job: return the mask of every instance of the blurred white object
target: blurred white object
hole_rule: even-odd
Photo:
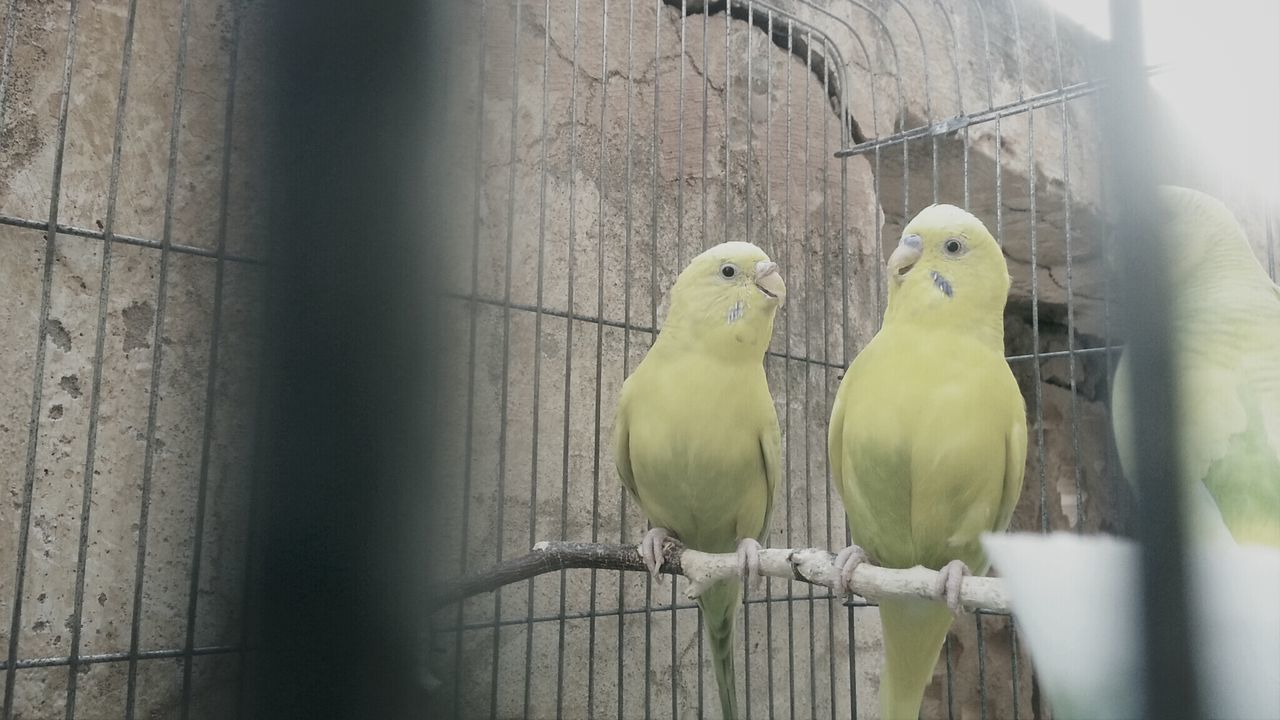
[[[1066,533],[1042,534],[986,535],[982,541],[994,566],[1004,578],[1018,625],[1057,718],[1131,718],[1139,716],[1141,675],[1139,637],[1138,572],[1139,548],[1133,541],[1107,536],[1081,536]],[[1273,720],[1280,717],[1280,549],[1256,546],[1239,546],[1229,542],[1202,542],[1189,549],[1192,582],[1193,642],[1197,645],[1200,691],[1206,718]]]

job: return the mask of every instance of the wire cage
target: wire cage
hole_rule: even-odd
[[[749,239],[779,263],[790,292],[764,363],[783,433],[784,477],[766,546],[840,548],[848,542],[844,513],[828,477],[825,428],[842,371],[878,329],[886,292],[881,260],[909,218],[933,201],[961,205],[982,218],[1002,246],[1014,281],[1004,324],[1009,359],[1026,398],[1031,442],[1014,530],[1126,533],[1131,502],[1112,452],[1106,398],[1120,340],[1104,265],[1110,242],[1098,99],[1104,43],[1033,0],[482,0],[453,4],[447,91],[434,101],[444,120],[449,213],[436,233],[452,239],[440,304],[445,326],[443,427],[435,470],[445,495],[435,498],[430,574],[455,576],[523,553],[540,540],[637,543],[647,524],[615,476],[610,440],[616,393],[662,326],[666,290],[691,257],[721,240]],[[261,168],[266,29],[263,4],[241,1],[7,2],[3,5],[0,92],[0,458],[8,494],[0,509],[0,587],[4,719],[45,717],[251,717],[246,701],[254,579],[264,524],[255,404],[261,355],[265,217]],[[592,570],[550,573],[435,613],[421,671],[432,717],[718,717],[719,707],[699,613],[676,586],[633,574]],[[875,605],[772,578],[745,596],[736,659],[747,717],[875,717],[881,639]],[[1050,716],[1009,616],[964,615],[951,630],[921,714],[927,718],[1029,718]],[[1193,178],[1232,204],[1273,279],[1277,271],[1275,210],[1250,205],[1229,178]]]
[[[445,442],[452,486],[438,545],[457,551],[439,572],[460,573],[522,554],[540,539],[636,543],[646,522],[614,476],[610,439],[617,392],[662,325],[665,291],[690,257],[718,242],[740,238],[757,244],[782,266],[790,294],[764,362],[783,432],[784,476],[768,546],[842,548],[847,541],[843,510],[827,479],[826,424],[842,371],[879,325],[885,292],[881,261],[908,219],[933,201],[957,204],[983,218],[1003,248],[1014,283],[1005,319],[1008,357],[1026,398],[1032,443],[1013,530],[1127,533],[1131,503],[1111,447],[1106,398],[1119,344],[1105,267],[1108,240],[1098,98],[1104,43],[1033,2],[756,2],[531,2],[475,4],[463,13],[464,73],[447,105],[455,124],[476,129],[476,143],[454,148],[460,238],[448,310],[457,357],[451,358],[449,416],[460,418]],[[698,612],[677,590],[640,576],[591,570],[535,578],[465,602],[437,616],[433,650],[445,684],[438,708],[462,717],[716,717],[720,711]],[[880,635],[874,607],[772,578],[746,597],[736,658],[746,717],[875,717]],[[979,613],[956,622],[925,700],[922,717],[1042,717],[1047,710],[1009,617]],[[1275,275],[1274,222],[1255,206],[1250,234]]]

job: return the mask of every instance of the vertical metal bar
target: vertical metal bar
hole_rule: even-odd
[[[167,302],[167,287],[172,229],[173,209],[177,178],[177,156],[179,144],[190,9],[190,0],[182,0],[173,107],[171,117],[170,145],[167,163],[168,171],[164,213],[151,378],[150,377],[148,418],[145,443],[138,539],[130,639],[130,653],[125,716],[130,720],[134,717],[137,692],[137,665],[140,640],[148,526],[154,462],[155,442],[162,357],[164,314]]]
[[[730,131],[729,100],[731,92],[731,76],[730,69],[731,61],[730,48],[732,4],[732,0],[727,0],[724,13],[725,23],[725,70],[723,95],[724,137],[724,196],[723,219],[723,242],[727,242],[730,237],[729,231],[730,203]],[[749,43],[748,45],[748,63],[749,61]]]
[[[1036,449],[1039,495],[1039,509],[1042,533],[1049,531],[1043,419],[1043,386],[1040,350],[1037,220],[1035,152],[1028,152],[1030,274],[1032,333],[1032,369],[1035,405]],[[1028,144],[1030,148],[1035,148],[1034,111],[1027,111]]]
[[[709,14],[704,6],[701,13],[702,23],[702,103],[701,174],[700,181],[701,191],[702,235],[700,248],[705,249],[710,243],[708,212],[708,163],[709,103]],[[699,672],[699,716],[702,708],[701,672]],[[702,648],[699,644],[699,666],[702,666]],[[700,629],[702,622],[702,616],[699,612]],[[726,65],[729,60],[726,55]]]
[[[681,13],[679,21],[680,46],[677,103],[678,140],[677,145],[677,221],[676,269],[678,273],[684,265],[683,255],[684,243],[683,231],[684,227],[684,116],[685,94],[684,89],[685,65],[687,60],[686,49],[686,21],[688,13],[687,0],[681,0]],[[674,609],[675,597],[673,588],[672,614],[673,690],[672,702],[673,718],[676,717],[674,674],[675,663],[674,658],[675,632],[674,628],[676,613]]]
[[[565,358],[562,441],[561,516],[561,536],[567,536],[571,436],[570,436],[575,278],[576,274],[576,205],[577,199],[576,176],[577,138],[577,94],[578,58],[580,39],[580,0],[575,0],[573,12],[574,38],[573,42],[570,117],[569,220],[567,254],[568,265],[567,282]],[[563,715],[566,630],[567,574],[560,572],[560,589],[557,668],[556,717]]]
[[[776,258],[787,246],[785,236],[782,248],[774,249],[772,213],[772,109],[773,105],[772,92],[772,60],[765,60],[765,77],[766,93],[764,183],[765,191],[765,207],[764,214],[766,239]],[[766,682],[769,712],[768,717],[774,717],[774,655],[773,636],[774,614],[774,583],[772,578],[766,578]],[[768,42],[773,43],[774,34],[772,10],[767,10],[766,21]],[[784,326],[783,341],[783,352],[789,354],[789,337]],[[789,397],[784,387],[784,398],[783,409],[789,415],[787,404]],[[786,385],[789,365],[784,362],[784,385]],[[784,321],[787,315],[783,307]],[[789,517],[789,495],[787,512]],[[783,435],[784,442],[788,435]],[[789,263],[789,252],[786,253]]]
[[[634,91],[633,72],[634,0],[628,0],[627,69],[625,160],[624,197],[624,272],[622,376],[624,380],[630,373],[630,341],[632,328],[631,309],[632,242],[633,225],[631,195],[632,179],[632,152],[633,130],[632,102]],[[625,693],[624,652],[626,615],[623,611],[625,606],[625,573],[618,573],[617,675],[617,720],[625,719]],[[618,514],[620,531],[619,542],[625,544],[627,540],[627,489],[618,482],[619,496]],[[647,663],[643,671],[647,674]]]
[[[987,709],[986,674],[986,652],[982,613],[975,613],[976,643],[978,653],[978,684],[980,704],[980,720],[986,720],[988,713]]]
[[[745,234],[748,241],[754,242],[751,232],[752,214],[752,170],[755,143],[753,103],[754,85],[752,35],[754,31],[754,2],[749,0],[747,4],[747,25],[744,31],[746,39],[746,47],[747,79],[744,94],[746,103],[747,121],[746,165],[745,178],[746,191],[744,204],[745,226]],[[772,247],[766,247],[766,253],[773,253]]]
[[[102,367],[105,348],[114,228],[129,74],[136,14],[137,0],[130,0],[123,47],[121,66],[106,213],[103,229],[104,234],[92,383],[90,393],[89,420],[77,556],[73,611],[70,629],[70,645],[65,713],[66,720],[74,718],[78,681],[88,544],[100,401]]]
[[[791,428],[791,371],[793,364],[791,345],[791,308],[784,307],[784,327],[787,340],[785,351],[785,374],[784,389],[786,412],[784,435],[786,439],[787,461],[786,483],[787,495],[787,547],[795,547],[792,518],[792,475],[790,468],[794,455]],[[790,196],[792,164],[791,149],[792,109],[791,72],[785,71],[785,102],[786,114],[784,135],[786,139],[783,165],[784,169],[784,240],[786,251],[786,266],[789,270],[793,267],[791,261],[792,236],[791,229]],[[796,706],[795,669],[795,627],[794,608],[795,588],[794,581],[788,581],[787,604],[788,687],[789,718],[794,719]],[[787,18],[787,41],[788,57],[794,53],[794,22]]]
[[[754,142],[754,123],[752,105],[753,54],[751,41],[754,30],[754,4],[747,2],[747,24],[743,31],[746,59],[746,79],[744,95],[747,117],[745,151],[746,155],[744,211],[745,239],[749,242],[754,242],[751,233],[751,185],[752,175],[751,170]],[[743,673],[745,697],[746,720],[751,720],[753,713],[752,688],[751,607],[744,602],[742,639],[744,664]],[[730,123],[728,99],[729,63],[729,27],[730,3],[726,8],[726,44],[725,143],[726,173],[729,166],[729,127]],[[725,240],[728,241],[728,179],[726,174],[725,191],[726,200],[725,211]],[[765,526],[762,541],[767,546],[769,528]],[[743,598],[749,585],[744,582]]]
[[[601,436],[601,417],[603,370],[604,294],[604,230],[606,179],[605,167],[607,94],[609,78],[608,67],[608,0],[602,1],[601,57],[601,92],[598,184],[597,231],[597,304],[594,418],[594,426],[591,539],[594,544],[599,538],[599,512]],[[590,572],[589,589],[589,618],[587,692],[587,714],[594,717],[596,612],[597,606],[597,570],[593,568]]]
[[[1125,273],[1126,354],[1143,372],[1135,373],[1131,396],[1136,417],[1143,420],[1135,424],[1136,469],[1134,476],[1139,492],[1138,530],[1141,543],[1141,579],[1144,716],[1154,718],[1200,718],[1195,660],[1189,640],[1188,576],[1182,547],[1185,516],[1176,482],[1181,475],[1176,447],[1178,386],[1173,381],[1173,360],[1169,351],[1171,291],[1167,280],[1167,249],[1161,241],[1154,211],[1154,179],[1150,172],[1149,93],[1144,64],[1140,5],[1130,2],[1111,2],[1111,80],[1104,89],[1103,138],[1113,158],[1114,225],[1119,242],[1120,256],[1117,271]]]
[[[1011,616],[1006,618],[1006,625],[1009,631],[1011,654],[1011,671],[1013,698],[1013,720],[1018,720],[1020,713],[1020,678],[1018,662],[1018,649],[1016,628],[1016,624]]]
[[[657,268],[659,259],[658,244],[658,216],[659,194],[658,168],[660,163],[659,133],[660,129],[660,77],[662,6],[655,9],[654,59],[653,131],[651,145],[651,153],[650,282],[649,288],[651,343],[656,340],[658,329],[658,295]],[[643,674],[645,686],[644,695],[644,714],[646,718],[652,717],[652,626],[654,598],[652,577],[645,573],[645,635],[644,648],[645,662]]]
[[[804,228],[803,241],[806,247],[804,255],[805,298],[803,319],[805,355],[806,361],[802,366],[804,373],[804,438],[805,502],[805,529],[807,542],[813,542],[813,509],[810,449],[811,366],[810,362],[812,358],[809,304],[812,300],[813,286],[810,280],[810,265],[807,245],[810,237],[809,214],[806,210],[804,214]],[[811,121],[810,116],[810,93],[812,85],[812,32],[806,29],[806,77],[804,99],[804,202],[807,207],[809,194]],[[811,720],[816,720],[815,700],[817,696],[816,673],[815,607],[813,586],[806,584],[809,626],[809,691]]]
[[[240,2],[233,4],[227,92],[225,109],[218,232],[216,250],[213,313],[208,357],[201,457],[196,508],[184,651],[181,719],[185,720],[189,717],[192,694],[192,677],[195,661],[193,653],[198,609],[199,585],[208,484],[209,464],[214,426],[215,395],[218,364],[218,348],[222,317],[230,183],[231,151],[233,137],[234,101],[238,69],[239,33],[242,12]]]
[[[478,300],[481,213],[485,166],[483,162],[484,132],[477,132],[474,154],[474,182],[473,186],[469,321],[468,334],[467,399],[464,424],[463,459],[462,516],[460,534],[459,570],[466,569],[469,547],[476,384],[476,375],[478,344],[478,318],[480,307]],[[485,104],[485,80],[487,60],[486,43],[487,1],[480,0],[478,8],[477,61],[477,101],[476,128],[483,128]],[[464,603],[458,603],[455,617],[454,660],[457,666],[452,695],[452,710],[455,717],[460,716],[462,707],[461,680],[466,676],[466,659],[463,653],[463,635]]]
[[[531,548],[537,541],[537,518],[540,412],[541,408],[542,332],[543,319],[546,226],[547,140],[549,129],[549,115],[548,110],[549,94],[550,0],[546,0],[544,7],[544,35],[542,67],[541,126],[540,136],[538,248],[534,319],[533,382],[532,400],[529,529],[528,541]],[[535,584],[535,578],[530,578],[527,584],[526,604],[527,608],[523,705],[523,715],[529,718],[532,687]]]
[[[1062,151],[1064,234],[1067,309],[1067,335],[1073,468],[1075,483],[1077,532],[1084,533],[1086,509],[1083,498],[1083,475],[1081,469],[1082,457],[1080,444],[1075,335],[1075,303],[1073,287],[1072,238],[1071,218],[1072,210],[1072,197],[1070,175],[1070,120],[1066,98],[1060,102],[1060,120],[1062,127]],[[1056,13],[1050,13],[1051,27],[1056,53],[1059,88],[1066,87]]]
[[[702,131],[700,152],[701,166],[701,174],[699,179],[701,202],[701,241],[698,246],[699,252],[709,246],[710,238],[708,219],[708,158],[709,92],[709,14],[704,6],[701,13],[702,23],[702,105],[701,109]],[[697,617],[696,641],[697,645],[697,714],[699,718],[705,717],[704,676],[703,669],[705,661],[704,637],[705,637],[703,613],[699,610]]]
[[[850,296],[849,277],[849,262],[853,254],[849,247],[848,218],[849,180],[847,158],[841,158],[840,163],[841,186],[840,207],[841,269],[841,299],[842,319],[841,366],[846,369],[851,362],[852,352],[851,323],[848,300]],[[850,717],[856,720],[857,714],[855,625],[856,621],[854,608],[846,605],[845,610],[849,699]],[[848,100],[849,86],[846,82],[841,90],[846,94],[841,103],[841,128],[842,144],[852,143],[852,133],[848,121]],[[841,503],[841,517],[845,518],[844,544],[851,544],[848,520]],[[832,700],[832,714],[836,712],[834,694]],[[828,476],[830,469],[828,460]]]
[[[680,85],[677,92],[676,118],[678,123],[676,153],[676,274],[685,266],[684,252],[685,248],[685,62],[686,58],[685,41],[686,20],[689,16],[689,3],[685,0],[680,0]],[[677,621],[681,614],[675,608],[681,601],[676,592],[676,582],[671,582],[671,715],[673,720],[680,716],[680,709],[677,705],[678,691],[680,687],[680,665],[676,651],[676,643],[678,636]],[[701,666],[698,671],[701,676]]]
[[[3,709],[3,718],[7,720],[13,716],[16,669],[33,499],[45,363],[47,355],[47,326],[51,299],[53,268],[56,257],[56,237],[72,75],[75,55],[78,20],[78,1],[72,0],[69,7],[68,36],[64,60],[57,137],[55,149],[48,220],[45,235],[45,250],[31,408],[15,563],[14,600],[12,605]],[[4,77],[8,77],[15,9],[11,3],[9,9]]]
[[[996,200],[995,204],[996,216],[996,239],[999,246],[1003,247],[1004,242],[1003,221],[1003,184],[1002,179],[1003,171],[1001,147],[1002,145],[1001,120],[998,114],[994,121],[994,132],[995,136],[994,149],[995,191]]]
[[[849,625],[850,671],[849,676],[850,698],[850,708],[851,720],[858,720],[858,698],[856,678],[856,625],[855,607],[849,605],[848,610],[850,620]]]
[[[519,46],[521,15],[521,1],[515,0],[513,10],[512,67],[512,105],[510,131],[507,221],[504,272],[503,312],[502,368],[499,412],[500,416],[498,460],[496,473],[495,562],[502,561],[505,523],[505,489],[506,483],[510,380],[511,298],[512,290],[516,168],[516,146],[519,112]],[[496,718],[498,702],[502,587],[494,591],[490,708],[490,716]]]
[[[876,283],[874,296],[876,305],[876,325],[877,329],[882,325],[887,293],[887,287],[884,275],[883,248],[883,222],[877,216],[873,222],[875,242],[874,270]],[[873,151],[873,169],[872,186],[877,209],[885,208],[880,185],[882,155],[881,150],[881,145],[877,144]]]
[[[830,272],[829,262],[831,225],[830,221],[829,172],[832,153],[829,142],[829,130],[831,113],[827,112],[823,114],[822,182],[823,214],[822,244],[823,260],[820,264],[822,276],[823,301],[822,352],[823,366],[821,370],[823,379],[824,407],[832,397],[830,384],[829,349],[827,322],[831,315],[829,278]],[[835,642],[835,610],[833,602],[826,602],[828,639],[827,654],[829,681],[829,710],[834,720],[836,703]],[[825,492],[825,514],[826,532],[824,541],[828,547],[833,546],[832,483],[825,481],[831,476],[829,456],[823,452],[823,476],[821,483]],[[830,95],[830,71],[829,66],[822,79],[824,97]],[[823,39],[823,55],[828,61],[836,55]],[[841,306],[847,305],[842,294]]]
[[[946,690],[946,699],[947,715],[949,720],[954,720],[954,682],[952,656],[952,645],[950,632],[944,640],[944,646],[943,650],[946,672],[945,678]]]
[[[931,197],[934,204],[938,203],[939,199],[938,145],[938,136],[935,132],[930,134],[931,154]]]
[[[1014,30],[1014,56],[1017,70],[1018,80],[1018,101],[1024,100],[1025,94],[1025,76],[1023,60],[1022,41],[1020,30],[1020,23],[1017,6],[1018,4],[1017,0],[1009,0],[1009,4]]]

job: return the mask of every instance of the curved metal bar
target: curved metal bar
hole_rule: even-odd
[[[858,0],[843,0],[850,5],[866,12],[882,32],[890,48],[894,63],[894,77],[898,103],[898,119],[892,130],[901,130],[905,125],[906,110],[901,82],[901,64],[895,43],[887,25],[873,9]],[[847,27],[853,32],[852,28],[845,22],[824,9],[818,9]],[[870,71],[870,61],[867,67]]]
[[[931,96],[929,88],[929,64],[927,58],[927,46],[918,22],[902,0],[892,0],[904,12],[915,30],[920,46],[922,61],[922,73],[924,82],[925,108],[926,121],[931,123],[933,119]]]
[[[983,45],[984,49],[983,60],[986,73],[986,85],[987,91],[988,109],[994,108],[993,89],[992,75],[990,61],[990,52],[989,29],[985,17],[985,13],[979,0],[971,0],[978,13],[980,23],[983,35]]]
[[[847,30],[861,52],[864,58],[866,68],[871,77],[869,85],[871,89],[872,115],[872,125],[873,135],[878,135],[878,109],[876,99],[878,94],[874,78],[875,74],[872,64],[871,56],[859,32],[846,21],[832,14],[809,0],[797,0],[798,2],[827,16]],[[846,84],[845,98],[846,114],[853,100],[849,96],[851,84]],[[839,57],[839,48],[832,43],[832,53]],[[899,106],[902,107],[902,99],[899,87]],[[824,41],[830,42],[830,37],[824,35]],[[847,82],[847,76],[843,79]]]
[[[1051,34],[1053,41],[1055,51],[1058,80],[1058,88],[1060,89],[1066,86],[1065,75],[1063,65],[1061,46],[1058,29],[1057,16],[1057,12],[1049,8],[1051,30]]]
[[[934,5],[942,15],[945,21],[952,40],[952,51],[950,55],[955,85],[957,114],[964,115],[964,109],[963,92],[958,58],[959,44],[955,26],[952,20],[950,13],[942,3],[942,0],[934,0]]]
[[[1020,29],[1020,21],[1017,9],[1017,0],[1009,0],[1010,7],[1012,14],[1015,44],[1014,49],[1014,55],[1017,68],[1019,81],[1018,86],[1018,98],[1021,102],[1024,98],[1026,87],[1022,48],[1022,41]]]
[[[898,98],[898,118],[892,130],[902,130],[906,124],[906,110],[901,79],[901,64],[896,45],[887,25],[880,16],[869,7],[858,0],[846,0],[850,5],[864,10],[881,30],[890,48],[894,61],[894,75],[895,87]],[[910,189],[909,176],[909,143],[902,143],[902,206],[904,215],[908,214]],[[879,155],[878,150],[875,160],[875,177],[880,175]],[[876,222],[877,228],[877,248],[882,240],[879,234],[880,224]],[[877,180],[875,192],[878,201],[880,201],[880,188]],[[885,203],[879,202],[882,210]],[[841,156],[838,151],[837,156]]]
[[[859,33],[849,22],[810,0],[795,0],[800,4],[828,18],[845,29],[853,39],[863,54],[869,72],[872,76],[871,88],[873,109],[872,114],[873,132],[878,135],[878,125],[876,117],[874,70],[871,66],[871,56]],[[900,117],[905,115],[905,110],[899,77],[900,73],[896,49],[886,26],[880,22],[893,53],[895,74]],[[798,19],[795,20],[807,28],[816,30],[825,43],[831,47],[831,51],[841,62],[840,68],[843,69],[844,63],[837,46],[829,35],[812,24]],[[840,91],[844,96],[844,112],[849,115],[850,100],[848,96],[849,85],[846,77],[842,73],[839,77],[841,84]],[[795,17],[761,0],[750,0],[785,17]],[[855,3],[871,13],[870,9],[860,3]],[[846,0],[853,3],[857,0]]]

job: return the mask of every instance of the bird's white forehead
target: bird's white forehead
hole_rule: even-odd
[[[758,259],[763,260],[768,259],[766,254],[757,246],[751,243],[743,241],[729,241],[709,248],[699,255],[693,262],[713,257],[718,259],[741,260],[748,259],[754,261]]]
[[[956,234],[968,236],[968,231],[975,227],[985,227],[979,218],[961,208],[946,204],[936,204],[928,207],[918,213],[903,230],[904,235],[915,233],[924,228],[940,228],[951,234]]]

